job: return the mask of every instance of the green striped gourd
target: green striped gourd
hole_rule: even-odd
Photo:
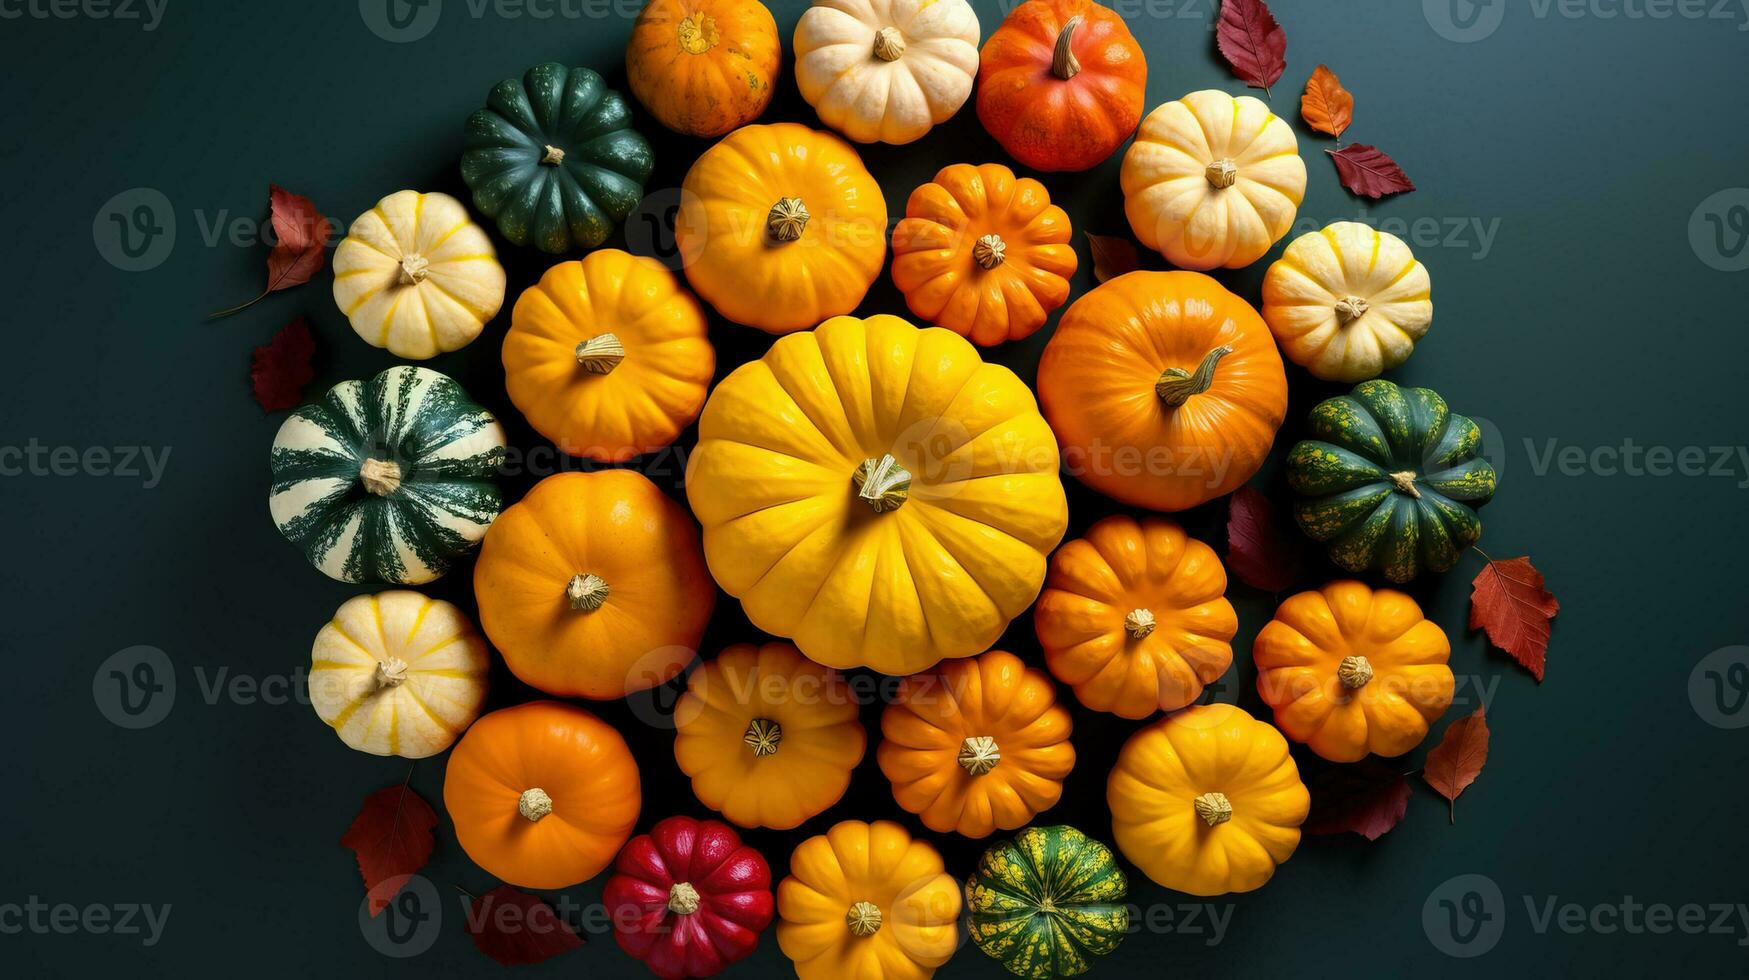
[[[970,936],[979,949],[1016,975],[1036,980],[1077,975],[1089,970],[1094,958],[1113,951],[1126,935],[1129,924],[1126,879],[1107,847],[1069,826],[1031,827],[987,850],[965,886]]]

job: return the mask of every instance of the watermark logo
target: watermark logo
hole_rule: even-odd
[[[1428,896],[1422,911],[1424,932],[1432,945],[1442,953],[1457,958],[1471,958],[1485,955],[1497,945],[1505,928],[1505,902],[1501,890],[1491,878],[1480,874],[1466,874],[1451,878],[1436,887]]]
[[[93,675],[92,690],[94,701],[101,714],[118,727],[135,730],[152,727],[163,721],[174,706],[176,691],[174,668],[167,654],[156,647],[141,645],[127,648],[113,654],[101,663]]]
[[[1735,187],[1714,193],[1699,204],[1691,216],[1688,228],[1690,245],[1697,257],[1707,266],[1720,272],[1739,272],[1749,269],[1749,188]]]
[[[696,196],[680,188],[664,188],[648,194],[629,215],[623,225],[628,250],[635,254],[652,257],[672,271],[678,272],[686,265],[678,241],[678,233],[682,220],[688,223],[689,241],[703,243],[705,235],[704,209],[698,205]]]
[[[403,959],[418,956],[431,948],[441,931],[442,913],[440,896],[434,884],[423,876],[415,874],[387,878],[372,889],[361,902],[358,911],[359,928],[366,942],[379,953],[392,958]],[[387,904],[373,917],[371,910],[372,902],[387,899]]]
[[[1701,660],[1689,675],[1688,694],[1695,713],[1707,724],[1720,729],[1731,730],[1749,727],[1749,646],[1738,645],[1716,650]]]
[[[1423,14],[1435,33],[1446,40],[1458,43],[1471,43],[1483,40],[1494,34],[1505,20],[1505,0],[1423,0]]]
[[[423,39],[433,31],[442,15],[443,0],[359,0],[360,16],[373,34],[386,41],[397,44],[414,42]]]
[[[124,191],[111,198],[99,209],[93,222],[93,240],[100,255],[115,268],[127,272],[141,272],[157,268],[169,257],[175,247],[177,227],[175,211],[168,197],[158,189],[141,187]]]

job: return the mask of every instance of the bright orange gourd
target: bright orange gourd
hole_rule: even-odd
[[[1017,178],[1010,169],[999,164],[956,164],[945,168],[911,194],[905,216],[894,229],[892,277],[914,314],[986,346],[1023,338],[1039,330],[1049,313],[1066,302],[1077,263],[1069,217],[1051,202],[1044,186],[1032,178]]]
[[[640,774],[625,742],[616,730],[584,709],[551,701],[538,701],[496,711],[477,720],[452,752],[445,775],[444,803],[464,852],[484,870],[514,886],[543,889],[565,888],[593,877],[608,866],[630,835],[641,809]]]
[[[771,12],[758,0],[651,0],[637,17],[626,52],[627,83],[635,96],[665,127],[691,136],[714,137],[757,119],[768,106],[782,63],[781,44]]]
[[[1257,311],[1213,279],[1200,273],[1139,271],[1111,279],[1077,300],[1064,314],[1040,361],[1037,383],[1044,412],[1062,445],[1068,469],[1091,487],[1126,504],[1164,511],[1183,510],[1229,493],[1246,482],[1264,462],[1287,410],[1287,378],[1273,338]]]

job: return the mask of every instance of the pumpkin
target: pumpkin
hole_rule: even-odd
[[[816,109],[822,122],[859,143],[909,144],[955,114],[970,95],[978,71],[980,28],[977,16],[967,0],[815,0],[799,20],[793,38],[796,60],[795,74],[802,97]]]
[[[535,429],[567,453],[617,463],[671,444],[700,411],[716,364],[701,307],[662,263],[614,249],[600,249],[581,259],[556,265],[518,298],[502,352],[508,396]]]
[[[1038,386],[1044,411],[1063,446],[1069,470],[1097,491],[1124,503],[1161,511],[1180,511],[1230,493],[1249,480],[1266,459],[1287,409],[1286,376],[1273,339],[1256,311],[1213,279],[1197,273],[1139,271],[1110,280],[1080,298],[1063,314],[1039,364]]]
[[[404,589],[349,599],[319,632],[314,642],[308,684],[310,700],[317,713],[350,748],[375,755],[425,758],[443,752],[476,719],[486,694],[489,653],[485,641],[458,607]]]
[[[1100,520],[1080,539],[1067,543],[1052,557],[1046,585],[1034,613],[1035,627],[1051,674],[1073,688],[1082,705],[1131,719],[1144,718],[1158,710],[1173,711],[1197,701],[1206,686],[1224,675],[1232,661],[1231,643],[1238,626],[1235,610],[1224,596],[1228,577],[1215,551],[1168,520],[1115,515]]]
[[[1029,0],[1014,7],[982,48],[979,66],[977,112],[984,127],[1010,155],[1029,168],[1042,171],[1082,171],[1103,162],[1135,131],[1142,117],[1147,71],[1143,51],[1119,14],[1090,0]]]
[[[541,480],[522,501],[507,509],[487,535],[475,569],[475,590],[482,627],[513,673],[525,683],[553,695],[611,700],[667,682],[693,660],[716,598],[702,561],[697,530],[683,508],[635,470],[610,469],[589,473],[560,473]]]
[[[687,496],[703,526],[706,557],[719,586],[740,600],[751,622],[765,632],[792,638],[809,658],[840,670],[863,665],[888,674],[907,674],[986,650],[1037,596],[1047,555],[1061,539],[1068,519],[1054,439],[1025,384],[1006,368],[982,362],[972,344],[945,329],[918,329],[894,316],[842,317],[777,341],[762,359],[744,364],[718,385],[706,403],[686,479]]]
[[[1079,975],[1091,969],[1093,959],[1115,950],[1128,932],[1127,880],[1107,847],[1069,826],[1033,827],[988,849],[964,887],[970,937],[980,950],[1018,976],[1038,980]]]
[[[615,729],[584,709],[552,701],[537,701],[495,711],[479,719],[452,752],[445,775],[444,803],[464,852],[483,870],[513,886],[540,889],[566,888],[592,878],[608,866],[631,833],[642,805],[639,772],[624,740]]]
[[[509,79],[492,88],[486,107],[472,114],[466,124],[461,173],[478,211],[493,219],[506,240],[556,254],[599,245],[642,199],[644,184],[654,168],[649,143],[632,128],[628,105],[595,71],[549,63],[530,68],[521,80]]]
[[[367,381],[347,381],[332,387],[322,399],[298,409],[279,428],[271,453],[270,513],[278,528],[324,574],[341,581],[416,584],[433,581],[472,551],[503,507],[494,477],[506,455],[505,433],[497,421],[450,378],[425,368],[399,365]]]
[[[740,826],[790,829],[834,805],[843,795],[866,749],[866,736],[858,717],[858,705],[841,673],[805,660],[795,648],[781,642],[756,647],[750,644],[731,646],[688,678],[687,690],[675,707],[676,739],[674,749],[679,768],[689,776],[697,799]]]
[[[675,227],[676,243],[687,277],[698,294],[729,320],[777,334],[811,327],[832,316],[848,313],[857,307],[881,271],[886,255],[887,211],[881,191],[850,145],[830,134],[789,123],[742,127],[703,153],[684,177]]]
[[[1031,178],[1017,179],[1010,169],[999,164],[957,164],[945,168],[911,194],[905,215],[894,230],[892,278],[914,314],[984,346],[1022,339],[1039,330],[1049,313],[1067,302],[1077,262],[1069,218],[1061,208],[1051,204],[1045,186]]]
[[[649,967],[662,980],[715,976],[733,962],[746,958],[757,948],[759,936],[775,915],[771,874],[767,861],[731,828],[719,822],[674,815],[659,822],[645,835],[634,837],[625,845],[603,890],[603,901],[620,948]]]
[[[401,358],[422,359],[462,348],[475,339],[502,306],[507,278],[487,234],[473,223],[462,204],[449,195],[405,190],[389,195],[355,221],[334,254],[334,299],[360,338]]]
[[[1496,472],[1481,454],[1481,430],[1471,419],[1451,413],[1443,397],[1428,389],[1401,387],[1378,379],[1357,385],[1350,394],[1328,399],[1313,408],[1309,423],[1311,438],[1296,444],[1286,457],[1288,486],[1299,496],[1293,513],[1305,534],[1325,545],[1331,561],[1354,574],[1375,569],[1394,582],[1408,582],[1424,571],[1445,572],[1481,537],[1481,523],[1473,508],[1488,502],[1497,487]]]
[[[1289,360],[1306,368],[1319,379],[1352,383],[1367,380],[1404,363],[1431,325],[1430,275],[1404,242],[1395,236],[1356,222],[1339,222],[1294,240],[1264,276],[1262,315]]]
[[[1069,740],[1072,724],[1068,711],[1056,703],[1054,684],[1044,672],[1029,668],[1015,655],[994,649],[975,658],[948,662],[933,672],[904,679],[882,716],[883,740],[876,755],[900,806],[918,815],[931,831],[959,833],[974,838],[1024,826],[1038,813],[1055,805],[1062,794],[1062,782],[1074,765],[1075,753]]]
[[[1156,108],[1144,120],[1123,160],[1120,177],[1128,220],[1139,241],[1184,269],[1244,268],[1258,260],[1290,230],[1305,192],[1307,172],[1291,127],[1258,99],[1205,89]]]
[[[781,44],[771,12],[757,0],[651,0],[637,17],[626,52],[627,79],[633,95],[667,128],[691,136],[713,138],[756,119],[767,109],[782,62]]]
[[[1190,707],[1141,729],[1126,742],[1108,779],[1107,796],[1118,850],[1156,884],[1192,895],[1209,896],[1254,890],[1267,882],[1299,845],[1301,825],[1309,813],[1310,799],[1282,734],[1230,703]]]
[[[1376,591],[1357,581],[1340,581],[1287,598],[1258,636],[1253,647],[1259,695],[1274,709],[1275,726],[1291,739],[1308,745],[1315,753],[1334,762],[1356,762],[1368,755],[1399,756],[1418,746],[1452,701],[1455,680],[1447,664],[1451,647],[1441,627],[1423,617],[1420,607],[1407,595],[1387,588]]]
[[[800,844],[791,855],[790,874],[779,884],[777,938],[781,951],[793,961],[798,980],[925,980],[955,952],[961,901],[957,882],[947,874],[940,854],[926,841],[913,840],[901,825],[888,821],[844,821]]]

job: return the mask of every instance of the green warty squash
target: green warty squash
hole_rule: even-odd
[[[1033,827],[989,848],[964,886],[971,938],[978,948],[1016,975],[1036,980],[1077,975],[1090,969],[1093,959],[1117,948],[1129,928],[1126,878],[1107,847],[1069,826]]]

